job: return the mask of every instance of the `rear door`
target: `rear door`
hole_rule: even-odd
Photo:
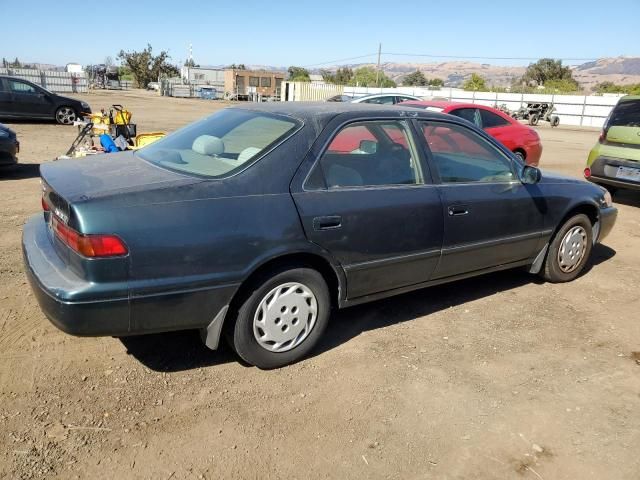
[[[429,159],[443,201],[444,233],[442,258],[433,278],[440,278],[477,271],[492,267],[533,258],[542,247],[541,242],[544,216],[546,211],[545,204],[536,185],[525,185],[520,182],[515,166],[509,157],[487,140],[466,126],[442,121],[419,122],[430,153]]]
[[[512,150],[521,145],[516,145],[514,141],[516,134],[515,129],[511,123],[506,119],[490,111],[482,109],[478,109],[482,123],[482,128],[490,135],[495,138],[508,148]]]
[[[440,257],[443,223],[442,208],[437,188],[430,182],[430,175],[417,148],[412,126],[409,121],[380,119],[353,122],[340,127],[331,136],[312,167],[305,182],[292,184],[292,191],[307,237],[331,253],[344,269],[347,280],[347,297],[351,299],[420,283],[430,279]],[[329,126],[327,130],[333,133],[337,127]]]
[[[0,78],[0,116],[11,116],[15,115],[14,111],[12,94],[5,79]]]

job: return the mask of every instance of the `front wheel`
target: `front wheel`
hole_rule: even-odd
[[[77,113],[72,107],[62,106],[57,109],[55,115],[55,119],[57,123],[65,125],[71,125],[77,118]]]
[[[538,124],[539,120],[539,116],[536,114],[530,114],[529,117],[529,124],[532,126],[534,126]]]
[[[559,117],[557,116],[552,116],[550,121],[551,127],[556,127],[559,125],[560,121]]]
[[[589,259],[593,243],[593,234],[591,220],[585,214],[577,214],[566,221],[554,237],[549,247],[544,267],[541,273],[545,280],[555,283],[567,282],[576,278],[583,270]]]
[[[331,307],[329,291],[326,282],[320,273],[310,268],[294,268],[275,272],[254,289],[243,302],[238,311],[231,339],[233,348],[244,361],[263,369],[278,368],[297,361],[306,355],[314,347],[327,325]]]

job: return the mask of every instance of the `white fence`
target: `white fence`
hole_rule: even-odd
[[[561,124],[579,126],[602,127],[605,120],[622,95],[585,96],[579,95],[502,93],[490,92],[473,92],[452,88],[443,88],[436,90],[420,87],[377,88],[373,87],[357,87],[297,82],[285,82],[284,88],[287,94],[282,100],[295,101],[322,101],[334,95],[342,94],[355,96],[360,95],[379,93],[402,93],[416,96],[427,99],[444,99],[456,102],[472,103],[493,106],[505,104],[510,110],[516,110],[530,102],[553,102],[556,109],[555,113],[560,117]]]
[[[6,75],[30,81],[47,89],[53,92],[66,93],[86,93],[88,90],[88,81],[85,73],[72,73],[59,71],[15,68],[0,68],[0,75]]]

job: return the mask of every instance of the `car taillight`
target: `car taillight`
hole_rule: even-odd
[[[51,221],[53,230],[58,238],[68,246],[75,251],[86,257],[94,258],[99,257],[105,257],[127,255],[128,251],[121,239],[114,235],[94,234],[87,235],[78,233],[73,229],[59,220],[54,214]]]
[[[591,175],[591,171],[589,167],[588,167],[584,169],[584,176],[585,178],[589,178]]]
[[[599,135],[598,142],[601,143],[601,144],[605,142],[606,138],[606,133],[603,129]]]
[[[43,211],[47,212],[50,211],[49,205],[47,203],[44,197],[45,196],[41,197],[41,204]]]

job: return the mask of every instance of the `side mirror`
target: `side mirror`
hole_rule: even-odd
[[[375,154],[377,151],[377,142],[372,140],[361,140],[359,144],[359,149],[362,153],[371,154]]]
[[[539,182],[542,178],[541,171],[536,167],[525,165],[522,171],[521,176],[521,180],[523,184],[535,184]]]

